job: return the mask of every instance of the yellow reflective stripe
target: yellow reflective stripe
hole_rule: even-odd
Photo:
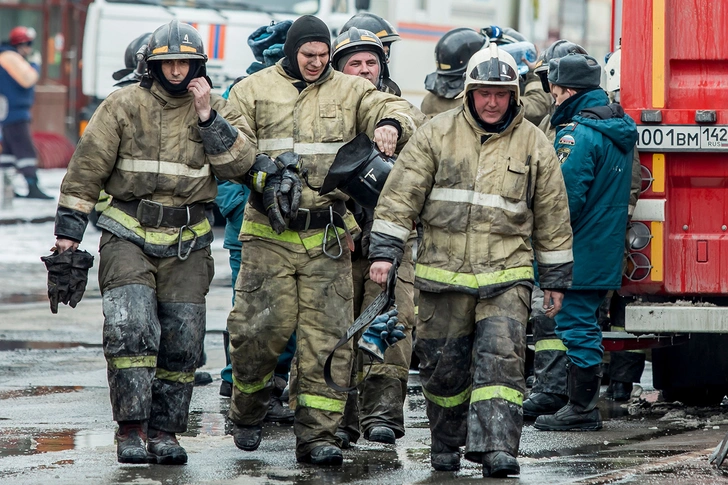
[[[460,203],[468,203],[468,204],[501,209],[516,213],[526,213],[528,209],[526,202],[522,201],[515,203],[507,200],[500,195],[488,194],[462,189],[438,188],[433,188],[427,200],[433,200]]]
[[[665,15],[666,9],[665,4],[665,0],[653,0],[652,7],[652,108],[664,108],[665,104],[665,52],[666,48],[665,35]]]
[[[302,245],[302,242],[298,232],[289,230],[285,230],[282,234],[278,234],[268,225],[244,220],[241,229],[241,233],[245,234],[289,243]]]
[[[137,219],[110,205],[102,214],[118,222],[127,229],[133,232],[148,243],[154,245],[167,246],[177,244],[179,236],[178,230],[174,228],[162,228],[170,231],[170,233],[158,232],[151,229],[146,229],[141,225]],[[200,222],[190,228],[197,233],[198,237],[206,234],[211,231],[211,227],[206,217]],[[186,229],[182,235],[182,240],[187,241],[192,240],[195,236],[190,230]]]
[[[88,214],[94,209],[96,202],[90,202],[80,198],[61,193],[59,199],[58,206],[64,207]]]
[[[426,399],[436,405],[446,408],[455,407],[468,401],[471,396],[471,385],[469,387],[457,395],[449,397],[437,396],[428,392],[423,386],[423,393]]]
[[[476,289],[480,287],[534,278],[533,266],[514,268],[488,273],[473,274],[469,273],[459,273],[441,269],[435,268],[418,263],[415,269],[415,276],[421,278],[445,284]]]
[[[626,331],[625,327],[621,326],[616,326],[612,325],[610,328],[610,331],[617,332],[626,332]]]
[[[182,163],[154,160],[128,159],[121,159],[116,165],[117,169],[129,172],[140,173],[151,173],[168,175],[181,176],[192,178],[202,178],[210,176],[210,166],[206,164],[202,168],[196,169]]]
[[[505,386],[487,386],[473,390],[470,402],[473,403],[481,401],[496,399],[503,399],[522,407],[523,399],[523,395],[521,392]]]
[[[651,189],[653,193],[665,193],[665,154],[661,153],[654,153],[652,157],[652,171],[653,181]]]
[[[241,392],[247,394],[251,394],[259,391],[263,389],[268,382],[273,376],[273,372],[270,372],[260,381],[250,384],[242,383],[236,379],[235,375],[232,376],[233,382],[237,389]]]
[[[659,282],[663,281],[664,261],[664,249],[663,222],[655,221],[651,221],[651,232],[653,236],[650,244],[651,252],[651,256],[650,261],[652,265],[650,276],[651,281],[655,282]]]
[[[190,383],[194,382],[194,372],[176,372],[157,367],[155,377],[158,379],[182,383]]]
[[[132,356],[114,357],[107,359],[109,367],[119,370],[133,368],[156,368],[157,357],[153,355],[149,355],[147,356]]]
[[[302,394],[297,396],[297,406],[301,406],[330,412],[343,413],[346,405],[346,401],[307,394]]]
[[[545,339],[539,341],[535,343],[535,352],[544,351],[561,351],[566,352],[567,348],[560,339]]]

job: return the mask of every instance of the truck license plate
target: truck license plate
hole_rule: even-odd
[[[728,126],[724,125],[703,126],[687,125],[666,125],[660,126],[638,125],[638,137],[637,146],[638,150],[647,152],[694,151],[728,151]]]

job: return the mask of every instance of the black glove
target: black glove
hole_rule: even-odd
[[[58,303],[68,304],[73,308],[80,302],[85,291],[88,279],[88,271],[93,265],[94,257],[86,251],[68,250],[59,254],[57,250],[51,255],[40,258],[45,264],[48,271],[48,295],[52,313],[56,314],[58,310]]]
[[[286,222],[282,214],[280,205],[279,205],[281,185],[281,175],[276,174],[274,175],[269,174],[266,179],[263,195],[263,202],[272,228],[279,234],[285,231],[286,227]]]
[[[281,154],[275,160],[276,165],[280,168],[281,179],[279,203],[283,216],[290,219],[296,219],[302,193],[302,182],[298,174],[302,157],[295,153],[290,151]]]

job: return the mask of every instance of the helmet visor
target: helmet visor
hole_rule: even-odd
[[[507,63],[495,58],[494,57],[475,66],[471,71],[469,76],[472,80],[484,82],[514,82],[518,77],[518,73]]]

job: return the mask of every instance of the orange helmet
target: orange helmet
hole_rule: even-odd
[[[23,26],[17,26],[10,31],[9,37],[9,41],[12,46],[15,46],[26,43],[31,43],[36,37],[36,33],[35,29]]]

